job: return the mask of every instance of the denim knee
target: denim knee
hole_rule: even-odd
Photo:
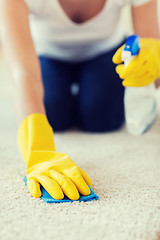
[[[45,98],[45,101],[44,101],[47,117],[50,124],[55,132],[60,131],[64,131],[68,129],[72,125],[73,121],[73,108],[71,104],[67,102],[53,100],[54,99]]]
[[[107,132],[117,130],[123,126],[124,120],[124,110],[122,109],[116,114],[112,114],[112,109],[104,109],[103,106],[99,105],[94,102],[93,102],[89,104],[84,104],[80,106],[79,111],[80,126],[84,131],[91,132],[99,133],[102,132]]]

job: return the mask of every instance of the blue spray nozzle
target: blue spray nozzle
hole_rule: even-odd
[[[128,51],[131,52],[131,56],[133,56],[138,55],[140,48],[140,37],[137,35],[132,35],[128,37],[125,44],[124,51]]]

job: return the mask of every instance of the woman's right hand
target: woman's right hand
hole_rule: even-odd
[[[56,152],[55,147],[53,135],[53,131],[45,115],[36,113],[31,115],[24,119],[19,128],[18,135],[18,145],[22,156],[26,164],[27,168],[27,185],[30,192],[32,196],[37,198],[41,196],[40,185],[42,185],[51,196],[56,199],[59,200],[64,198],[64,194],[73,201],[79,199],[79,193],[83,195],[90,195],[90,189],[87,185],[91,186],[91,181],[87,174],[82,170],[73,162],[69,156],[63,153]]]
[[[79,200],[79,193],[85,196],[90,195],[90,190],[88,186],[91,186],[91,181],[87,174],[74,163],[69,156],[63,153],[59,153],[54,151],[31,151],[27,166],[27,184],[29,191],[33,197],[41,197],[40,185],[42,185],[49,194],[55,199],[60,200],[64,198],[64,193],[70,200]]]

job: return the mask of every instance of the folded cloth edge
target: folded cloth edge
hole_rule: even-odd
[[[80,198],[78,200],[74,201],[75,200],[70,200],[69,198],[65,196],[64,199],[60,200],[57,200],[51,197],[49,193],[41,186],[41,190],[42,194],[41,199],[47,203],[56,203],[71,202],[75,202],[77,201],[82,202],[86,202],[96,200],[100,199],[99,198],[93,191],[90,187],[89,187],[91,191],[91,194],[87,196],[80,195]],[[26,186],[27,184],[27,178],[25,175],[24,180]]]

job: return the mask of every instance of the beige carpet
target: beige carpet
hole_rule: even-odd
[[[80,203],[46,204],[40,199],[35,199],[31,197],[23,181],[23,177],[25,173],[25,166],[18,152],[16,145],[16,127],[12,97],[13,93],[13,88],[9,73],[2,58],[0,64],[0,239],[5,240],[11,240],[15,239],[22,240],[60,240],[64,240],[68,239],[75,240],[86,240],[90,239],[95,240],[103,239],[114,240],[160,240],[160,119],[156,121],[155,127],[142,137],[133,137],[127,134],[125,128],[121,131],[114,133],[98,135],[92,135],[75,132],[69,132],[55,136],[57,150],[68,153],[76,163],[88,173],[92,180],[93,184],[92,188],[99,196],[99,200],[86,203]]]

